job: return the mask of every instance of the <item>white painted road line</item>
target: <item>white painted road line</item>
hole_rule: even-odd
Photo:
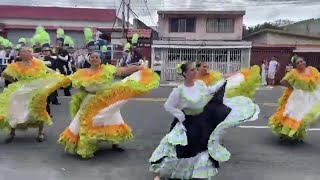
[[[267,126],[238,126],[239,128],[250,129],[269,129],[269,127]],[[311,128],[309,129],[307,130],[309,131],[320,131],[320,128]]]
[[[240,128],[253,129],[266,129],[270,127],[266,126],[239,126]]]

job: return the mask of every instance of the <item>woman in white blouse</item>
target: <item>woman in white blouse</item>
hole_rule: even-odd
[[[150,170],[158,175],[154,180],[159,180],[160,177],[178,179],[189,179],[200,178],[211,179],[216,174],[219,167],[219,161],[226,161],[230,156],[228,151],[219,144],[219,136],[224,129],[250,119],[258,113],[256,105],[249,98],[245,97],[226,99],[224,97],[226,82],[225,78],[228,78],[229,75],[225,75],[224,78],[213,85],[207,87],[203,81],[199,80],[195,80],[196,76],[196,70],[194,65],[189,63],[183,63],[177,67],[177,74],[184,76],[184,83],[173,90],[164,105],[165,109],[172,114],[175,118],[170,131],[161,141],[149,160],[151,164]],[[239,112],[239,103],[245,109],[245,111]],[[210,95],[214,94],[213,99]]]

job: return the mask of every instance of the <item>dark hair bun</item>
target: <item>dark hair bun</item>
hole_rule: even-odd
[[[182,63],[177,65],[176,67],[176,71],[178,75],[180,75],[184,76],[183,73],[187,71],[188,65],[191,63],[187,62],[182,62]]]

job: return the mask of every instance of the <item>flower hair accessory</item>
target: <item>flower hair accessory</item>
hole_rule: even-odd
[[[181,68],[182,64],[177,64],[176,69],[177,74],[180,74],[178,75],[182,74],[182,69]]]
[[[181,64],[177,64],[176,69],[177,74],[182,75],[183,71],[182,73],[182,67],[181,69],[182,65],[187,64],[187,61],[183,61]]]
[[[297,57],[299,56],[295,55],[291,58],[291,62],[294,64],[295,64],[297,59],[299,58]]]

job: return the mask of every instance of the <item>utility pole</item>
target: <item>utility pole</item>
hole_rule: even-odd
[[[125,38],[125,4],[124,0],[122,0],[122,37]]]
[[[130,21],[128,20],[130,20],[129,16],[130,18],[130,6],[131,0],[128,0],[127,9],[127,31],[128,31],[130,23]]]

